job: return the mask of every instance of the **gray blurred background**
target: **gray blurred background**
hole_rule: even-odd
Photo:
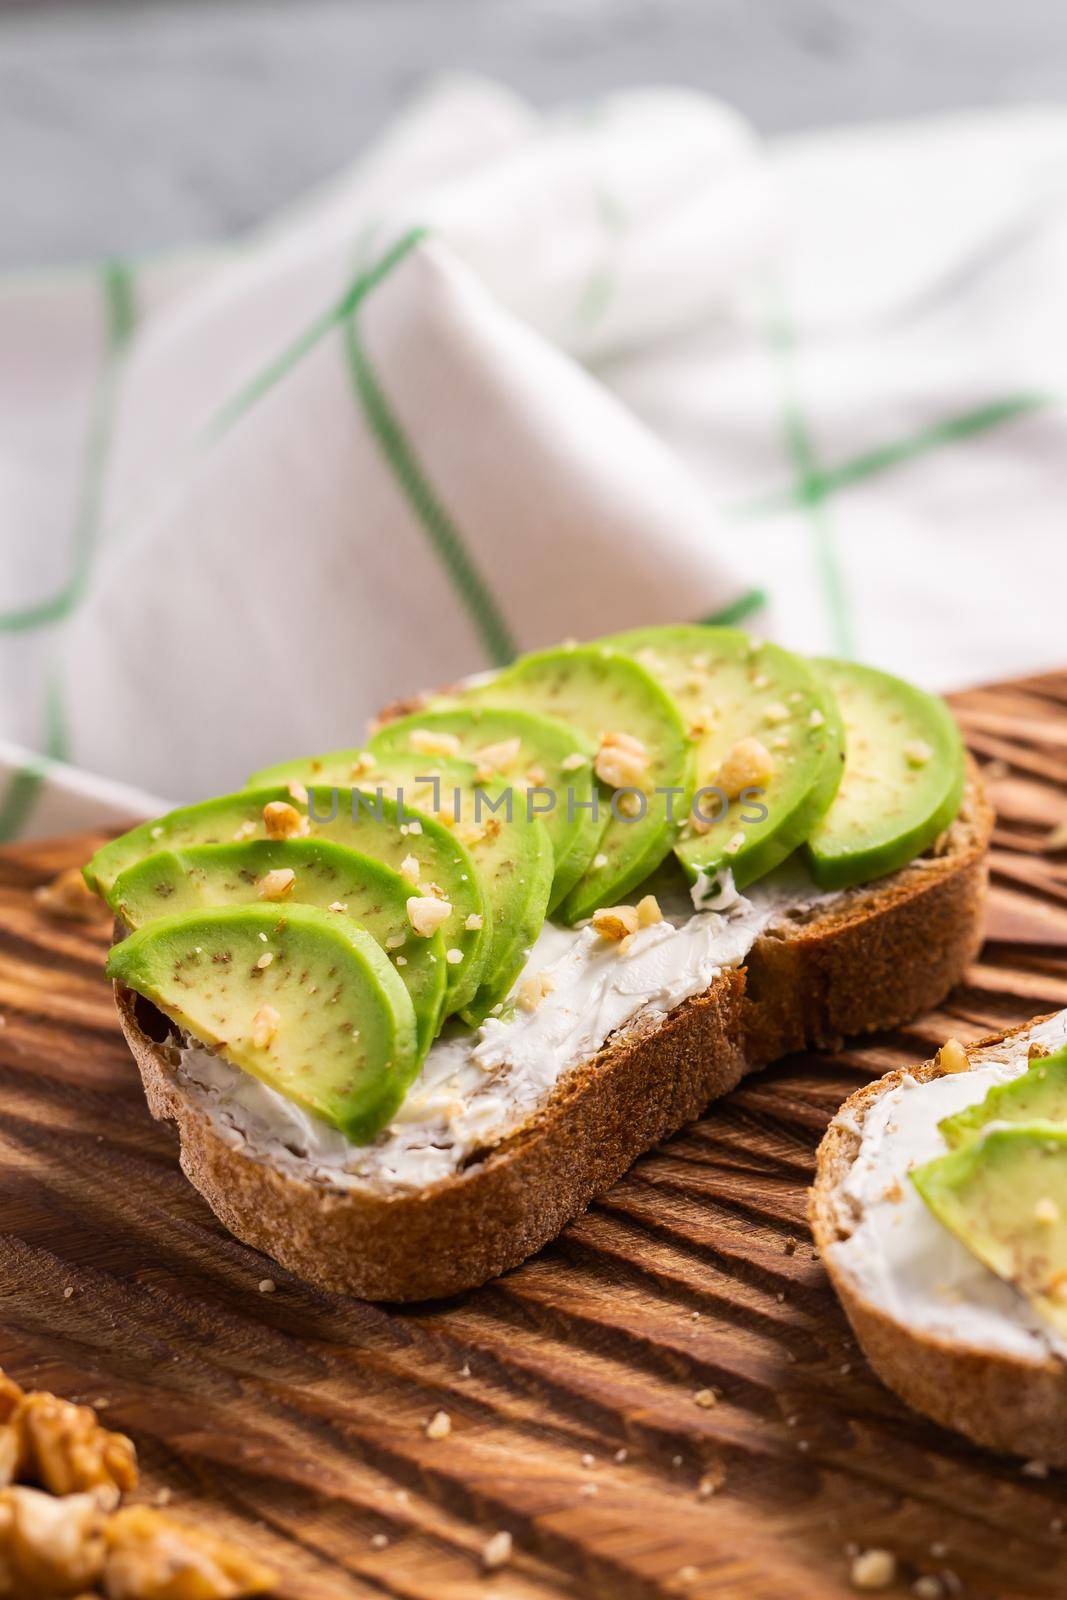
[[[352,158],[387,115],[436,73],[464,69],[491,74],[541,104],[595,95],[609,88],[658,81],[691,84],[728,98],[767,132],[1023,100],[1061,101],[1067,91],[1067,4],[1062,0],[186,0],[10,5],[0,0],[0,270],[67,262],[109,253],[151,250],[224,236],[258,220]]]

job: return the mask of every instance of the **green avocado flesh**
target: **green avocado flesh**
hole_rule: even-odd
[[[652,872],[672,848],[676,834],[666,791],[674,791],[673,806],[684,816],[691,788],[691,747],[677,707],[655,679],[627,655],[595,645],[574,645],[527,655],[484,685],[466,690],[461,704],[527,710],[564,720],[597,750],[604,735],[623,734],[638,742],[640,770],[635,780],[607,786],[594,799],[603,826],[592,861],[559,906],[563,921],[574,923],[615,902]],[[630,796],[638,814],[611,814],[614,789],[640,791]],[[559,801],[575,815],[582,796],[565,793]],[[455,701],[441,701],[441,709],[453,709]]]
[[[981,1136],[911,1172],[912,1180],[929,1209],[978,1259],[1027,1298],[1040,1318],[1062,1335],[1067,1335],[1067,1127],[1044,1122],[991,1127]]]
[[[287,778],[334,787],[345,801],[353,776],[372,761],[369,772],[358,781],[368,788],[396,798],[407,810],[433,814],[453,829],[473,861],[484,896],[490,929],[489,945],[476,994],[459,1009],[467,1022],[477,1022],[508,993],[543,925],[552,882],[553,854],[550,839],[540,819],[528,819],[521,797],[513,796],[509,807],[506,794],[496,810],[502,784],[489,782],[478,784],[476,766],[435,753],[339,751],[287,764]],[[414,844],[410,852],[421,863],[420,851]]]
[[[551,914],[585,871],[596,851],[601,829],[587,805],[569,807],[558,800],[570,789],[577,800],[589,803],[593,790],[592,756],[596,753],[590,742],[561,720],[518,710],[478,707],[420,712],[385,724],[370,741],[368,749],[383,756],[412,751],[412,743],[443,736],[458,742],[458,754],[486,777],[514,787],[516,806],[523,806],[527,784],[534,792],[525,803],[527,811],[541,816],[553,848],[554,872],[547,913]]]
[[[308,834],[374,857],[398,872],[413,854],[427,882],[437,885],[452,910],[440,929],[447,949],[459,949],[462,960],[447,964],[446,1013],[456,1012],[473,1000],[481,979],[492,930],[491,917],[473,861],[452,830],[406,804],[403,808],[386,796],[319,788],[310,790],[310,808],[283,787],[242,792],[174,811],[155,822],[142,824],[101,849],[84,870],[88,881],[116,911],[112,895],[119,874],[148,855],[198,844],[242,842],[265,839],[264,807],[270,802],[285,802],[308,817]]]
[[[840,787],[822,821],[813,829],[804,848],[806,863],[818,886],[827,889],[843,888],[875,879],[899,869],[927,849],[949,825],[960,809],[966,776],[964,744],[945,702],[886,673],[850,662],[823,660],[812,663],[836,699],[845,722],[846,762]]]
[[[440,931],[427,938],[414,934],[405,906],[413,890],[409,880],[371,857],[319,839],[199,845],[149,856],[123,872],[112,887],[112,904],[125,925],[134,930],[162,917],[187,914],[201,909],[263,903],[259,886],[268,872],[293,872],[292,886],[277,907],[297,904],[339,909],[332,913],[354,922],[371,934],[393,963],[410,996],[415,1014],[419,1060],[424,1057],[440,1026],[445,999],[447,970],[444,941]]]
[[[691,879],[729,866],[737,888],[743,888],[776,867],[801,844],[830,804],[840,782],[844,763],[844,730],[832,695],[804,660],[773,644],[754,640],[740,630],[710,626],[642,628],[606,641],[629,653],[661,682],[677,704],[696,746],[695,805],[703,819],[687,818],[674,852]],[[766,754],[766,773],[736,795],[729,759],[741,741],[756,740]]]
[[[1046,1122],[1067,1125],[1067,1046],[1047,1056],[1035,1058],[1023,1074],[1007,1082],[995,1085],[981,1102],[941,1121],[938,1128],[950,1149],[959,1148],[979,1137],[988,1124]]]
[[[197,911],[153,922],[111,949],[107,974],[150,1000],[180,1027],[303,1108],[330,1123],[356,1142],[368,1142],[390,1121],[419,1066],[413,1003],[395,970],[371,935],[343,918],[314,907],[246,906]]]

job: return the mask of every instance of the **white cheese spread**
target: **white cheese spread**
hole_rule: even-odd
[[[860,1145],[849,1174],[837,1192],[838,1222],[850,1235],[833,1247],[833,1260],[868,1301],[914,1331],[988,1351],[1040,1362],[1052,1353],[1067,1357],[1067,1344],[1037,1319],[1026,1300],[985,1266],[929,1211],[908,1177],[909,1170],[945,1152],[947,1146],[938,1130],[938,1121],[984,1099],[990,1088],[1025,1072],[1029,1043],[1038,1042],[1051,1050],[1067,1042],[1067,1010],[1030,1030],[981,1053],[981,1065],[969,1071],[920,1082],[909,1075],[872,1104],[858,1130],[849,1118],[844,1124],[860,1135]]]
[[[506,1007],[504,1019],[489,1018],[476,1032],[450,1023],[432,1047],[392,1124],[370,1144],[361,1146],[215,1054],[194,1045],[182,1051],[177,1073],[188,1095],[211,1119],[221,1137],[250,1156],[304,1178],[336,1188],[416,1189],[457,1172],[472,1153],[500,1142],[546,1100],[564,1073],[596,1052],[614,1034],[660,1019],[687,999],[705,991],[720,971],[741,964],[758,935],[777,921],[799,917],[836,896],[822,895],[796,866],[787,866],[740,896],[727,873],[719,886],[702,879],[692,889],[692,903],[671,904],[660,894],[666,920],[635,933],[624,951],[598,937],[590,926],[574,929],[546,923],[515,988],[534,974],[547,974],[546,995],[533,1011]]]

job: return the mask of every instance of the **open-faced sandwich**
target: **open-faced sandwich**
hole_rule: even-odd
[[[107,844],[85,871],[118,919],[108,970],[153,1113],[179,1124],[184,1170],[230,1229],[313,1283],[374,1298],[414,1299],[458,1291],[516,1264],[547,1241],[636,1158],[755,1068],[790,1050],[897,1023],[942,998],[978,948],[991,814],[944,703],[884,673],[842,662],[808,660],[730,628],[660,627],[521,657],[512,667],[390,714],[360,748],[294,760],[255,774],[243,791],[179,810]]]
[[[810,1211],[816,1241],[857,1336],[874,1369],[908,1404],[981,1444],[1026,1456],[1037,1464],[1067,1465],[1067,1011],[967,1048],[951,1039],[933,1060],[912,1071],[895,1071],[850,1097],[833,1120],[820,1148]]]

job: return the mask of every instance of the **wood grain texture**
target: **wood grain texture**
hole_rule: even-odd
[[[404,1596],[409,1600],[601,1600],[691,1595],[726,1600],[828,1600],[849,1595],[849,1546],[886,1546],[901,1560],[900,1595],[920,1573],[947,1573],[944,1592],[982,1600],[1062,1594],[1067,1586],[1064,1480],[1034,1478],[906,1412],[864,1366],[810,1244],[803,1218],[815,1147],[831,1114],[848,1092],[890,1068],[926,1058],[948,1034],[970,1039],[1067,1004],[1067,848],[1047,850],[1048,831],[1067,816],[1067,673],[959,695],[954,701],[998,803],[988,944],[966,980],[937,1012],[852,1050],[799,1057],[754,1078],[634,1170],[542,1255],[482,1291],[403,1312],[315,1293],[232,1240],[181,1176],[170,1132],[151,1122],[101,971],[109,926],[56,921],[34,901],[33,888],[90,852],[86,838],[20,847],[0,860],[0,1360],[19,1381],[95,1402],[139,1444],[149,1494],[169,1486],[175,1508],[244,1539],[284,1573],[280,1594],[296,1597]],[[490,1576],[480,1567],[483,1542],[502,1527],[514,1534],[513,1562]],[[453,1420],[449,1438],[429,1441],[424,1425],[439,1408]],[[692,1397],[710,1386],[720,1398],[708,1409]],[[702,1476],[722,1486],[702,1498]]]

